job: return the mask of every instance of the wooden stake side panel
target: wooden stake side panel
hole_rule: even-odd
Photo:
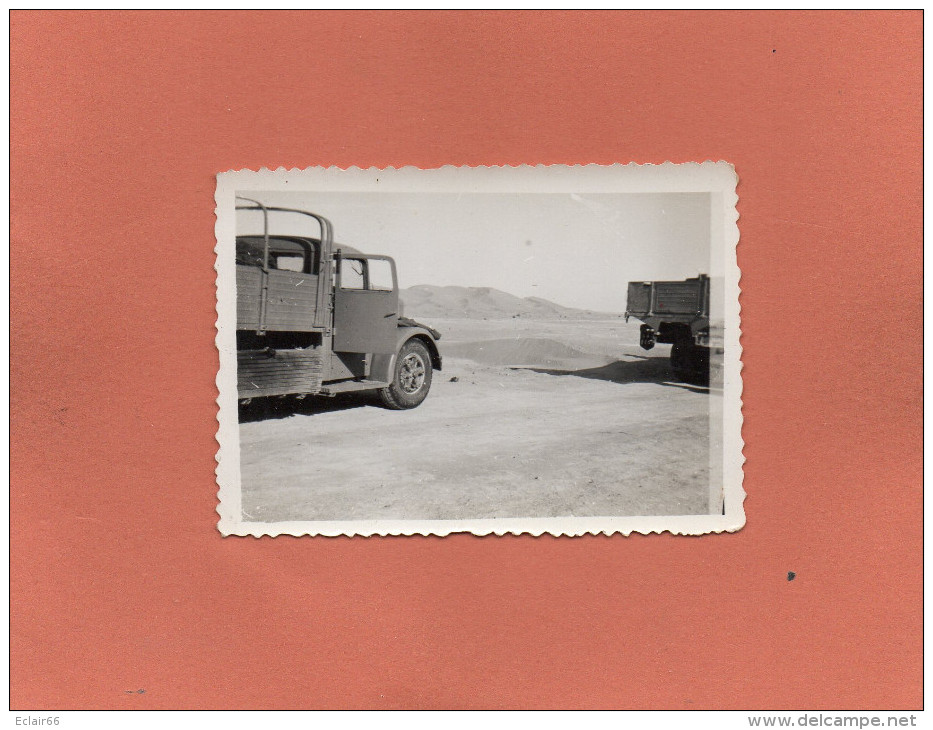
[[[256,267],[241,265],[236,265],[236,274],[237,329],[248,330],[258,330],[260,325],[261,290],[262,284],[262,270]]]
[[[317,304],[317,289],[319,280],[317,275],[287,271],[269,270],[265,326],[267,331],[312,331],[315,327]]]
[[[262,315],[262,294],[264,274],[259,267],[236,265],[237,306],[237,329],[243,330],[286,331],[307,332],[315,329],[319,280],[318,275],[282,270],[270,270],[266,276],[266,309],[264,321]]]

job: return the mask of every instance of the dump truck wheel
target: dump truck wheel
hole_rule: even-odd
[[[688,383],[705,386],[709,385],[710,375],[709,367],[710,363],[708,348],[698,347],[690,341],[683,340],[673,343],[670,358],[672,369],[676,378]]]
[[[687,353],[690,343],[683,341],[676,341],[672,346],[670,353],[670,360],[671,368],[675,377],[679,380],[685,380],[688,372],[688,357]]]
[[[400,350],[396,359],[393,381],[388,387],[379,390],[380,399],[387,408],[399,410],[417,407],[426,397],[430,389],[432,378],[432,369],[431,358],[425,345],[415,338],[405,343]]]

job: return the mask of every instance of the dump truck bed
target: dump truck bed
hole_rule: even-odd
[[[659,321],[691,323],[695,318],[709,318],[709,278],[705,276],[679,281],[629,282],[628,287],[626,317],[632,317],[646,322],[650,320]]]

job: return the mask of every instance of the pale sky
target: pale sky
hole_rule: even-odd
[[[709,272],[710,246],[710,195],[706,193],[571,194],[336,193],[267,192],[255,191],[244,194],[267,205],[299,208],[321,214],[333,223],[335,241],[371,254],[384,254],[395,258],[401,288],[422,284],[492,287],[521,297],[536,296],[567,306],[610,312],[624,312],[628,280],[682,279]],[[270,232],[319,236],[315,222],[303,216],[271,214]],[[261,215],[240,212],[237,219],[238,234],[261,232]]]

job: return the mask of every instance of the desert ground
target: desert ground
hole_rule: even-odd
[[[435,372],[431,392],[423,404],[410,411],[387,411],[369,394],[254,402],[240,410],[241,471],[244,520],[253,521],[399,519],[455,519],[510,517],[680,515],[709,513],[709,400],[722,397],[720,391],[675,382],[668,366],[669,346],[659,345],[647,352],[638,347],[638,323],[615,315],[530,320],[521,316],[496,319],[423,317],[411,314],[442,332],[443,371]]]

